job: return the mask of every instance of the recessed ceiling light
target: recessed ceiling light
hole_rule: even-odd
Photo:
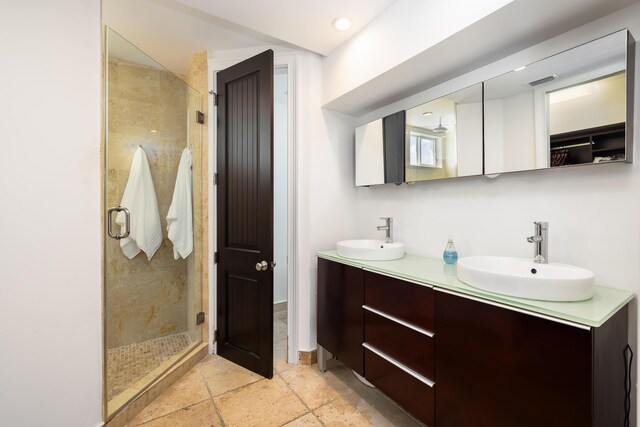
[[[153,133],[157,133],[157,130],[153,129],[151,129],[150,132]]]
[[[517,68],[516,68],[512,71],[521,71],[525,69],[526,67],[527,66],[522,66]]]
[[[351,23],[349,19],[344,17],[338,17],[340,18],[336,18],[333,22],[333,27],[338,30],[340,31],[344,31],[348,30],[351,26]]]
[[[424,111],[423,116],[428,117],[432,115],[433,113],[429,111],[426,112],[425,113]]]

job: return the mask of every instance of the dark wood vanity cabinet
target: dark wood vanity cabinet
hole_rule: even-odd
[[[437,373],[436,426],[441,427],[482,426],[500,427],[523,426],[584,426],[603,427],[624,425],[624,381],[625,369],[623,352],[627,342],[627,306],[620,310],[601,327],[591,328],[570,325],[478,301],[437,291],[436,302],[436,322],[438,326],[436,358]]]
[[[347,366],[360,374],[364,376],[364,350],[362,346],[364,339],[364,321],[363,317],[364,291],[364,272],[361,268],[353,267],[319,258],[318,263],[317,290],[317,342]]]
[[[625,365],[624,349],[627,343],[628,309],[626,305],[620,309],[601,326],[596,328],[524,311],[518,308],[380,274],[320,258],[318,262],[318,343],[350,368],[357,372],[409,412],[429,426],[446,427],[539,427],[611,427],[624,425]]]

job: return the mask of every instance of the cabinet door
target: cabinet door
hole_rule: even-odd
[[[384,183],[400,183],[404,182],[405,141],[405,110],[393,114],[383,118],[383,128],[384,136],[383,140],[384,152]]]
[[[364,375],[364,350],[362,346],[364,339],[364,311],[362,307],[364,300],[364,273],[362,269],[353,267],[319,258],[318,262],[317,301],[317,342],[346,365],[361,375]]]
[[[592,350],[591,331],[547,320],[464,298],[436,292],[436,318],[437,330],[436,363],[437,374],[436,423],[437,427],[484,426],[498,427],[529,426],[590,426],[592,411]]]

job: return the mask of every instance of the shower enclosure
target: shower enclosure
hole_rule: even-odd
[[[106,31],[105,67],[104,203],[105,209],[104,270],[104,342],[106,413],[109,418],[159,377],[203,340],[202,294],[202,263],[201,142],[201,94],[108,27]],[[142,215],[139,207],[121,206],[132,168],[133,155],[140,146],[146,155],[157,202],[162,234],[160,246],[150,260],[144,251],[130,259],[123,253],[120,239]],[[191,181],[192,191],[193,251],[187,256],[174,259],[174,244],[168,238],[166,217],[172,201],[181,157],[186,148],[192,155]],[[130,226],[116,224],[116,214],[107,213],[110,207],[130,216]]]

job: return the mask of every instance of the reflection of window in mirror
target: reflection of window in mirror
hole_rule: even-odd
[[[405,145],[405,182],[412,182],[482,174],[482,137],[482,84],[479,83],[406,110]]]
[[[435,137],[425,135],[414,132],[410,132],[409,137],[409,162],[411,166],[422,167],[433,167],[442,168],[442,159],[437,156],[437,149],[438,139]]]

